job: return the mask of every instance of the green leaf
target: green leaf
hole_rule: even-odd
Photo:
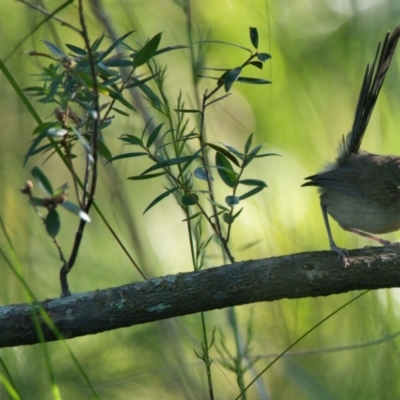
[[[141,175],[129,177],[126,179],[133,180],[145,180],[150,179],[161,176],[165,174],[165,172],[160,172],[162,173],[157,173],[151,174]]]
[[[244,151],[245,154],[248,154],[249,150],[250,150],[253,138],[253,134],[254,133],[250,134],[245,144]]]
[[[186,194],[182,196],[181,200],[184,205],[187,206],[191,206],[197,204],[197,203],[199,200],[199,199],[198,195],[194,193],[189,193],[191,194]]]
[[[102,35],[97,39],[95,41],[92,46],[92,52],[96,52],[100,46],[104,38],[104,34]]]
[[[264,189],[264,186],[258,186],[253,189],[238,197],[241,199],[239,200],[243,200],[248,198],[258,193],[259,192]]]
[[[260,61],[252,61],[248,64],[251,65],[252,65],[261,70],[263,69],[263,63]]]
[[[88,214],[82,210],[79,206],[67,200],[62,203],[61,202],[61,206],[78,216],[81,219],[85,221],[90,223],[92,221],[91,220]]]
[[[220,214],[225,211],[228,212],[230,212],[230,209],[217,202],[212,200],[208,198],[207,198],[214,206],[221,210],[223,210],[218,214]]]
[[[157,126],[149,136],[146,146],[148,148],[153,144],[159,134],[164,123],[161,123],[161,124]]]
[[[242,160],[244,159],[244,155],[232,146],[229,145],[224,143],[224,145],[231,153],[235,154],[238,158]]]
[[[108,93],[110,97],[118,101],[122,104],[129,109],[133,111],[137,111],[136,110],[120,93],[115,91],[111,89],[108,89]]]
[[[25,166],[29,158],[30,157],[36,153],[36,149],[39,144],[43,139],[47,137],[47,132],[44,130],[33,140],[31,145],[28,150],[28,151],[25,156],[24,163]]]
[[[257,57],[260,61],[264,62],[272,57],[271,56],[271,55],[267,53],[259,53],[258,55],[257,53]]]
[[[31,172],[33,176],[40,186],[48,196],[52,197],[54,192],[50,182],[45,175],[41,170],[39,167],[35,166],[31,171]]]
[[[103,141],[102,140],[98,140],[97,145],[97,150],[99,154],[107,160],[108,163],[112,158],[112,155],[110,151]]]
[[[148,205],[143,214],[144,214],[155,205],[165,198],[169,196],[172,193],[179,189],[179,187],[175,187],[171,189],[169,189],[157,197]]]
[[[207,181],[207,173],[205,168],[203,167],[197,167],[194,171],[194,176],[201,180]],[[210,174],[210,180],[213,180],[213,178]]]
[[[139,138],[133,135],[125,134],[123,134],[119,139],[132,145],[136,145],[143,146],[143,141]]]
[[[280,154],[274,153],[264,153],[262,154],[257,154],[255,157],[255,158],[259,158],[273,156],[281,156]]]
[[[116,48],[122,43],[124,39],[133,33],[135,31],[130,31],[122,36],[114,42],[112,44],[108,49],[104,51],[104,52],[99,58],[97,61],[98,62],[102,61],[104,59]]]
[[[159,55],[163,53],[179,49],[187,48],[191,48],[189,46],[181,45],[177,45],[173,46],[169,46],[158,50],[154,53],[154,56]]]
[[[245,179],[241,180],[237,183],[249,186],[254,186],[267,187],[267,185],[264,181],[255,179]]]
[[[148,155],[148,153],[146,152],[131,152],[129,153],[119,154],[119,155],[112,157],[109,161],[111,162],[122,159],[129,158],[139,157],[141,156]]]
[[[138,52],[133,55],[132,54],[133,60],[132,66],[134,69],[144,64],[150,60],[155,54],[160,43],[161,39],[162,33],[159,33],[156,35],[141,48]]]
[[[230,213],[227,212],[223,214],[222,217],[223,221],[228,224],[229,224],[233,221],[232,220],[230,216]]]
[[[140,86],[144,84],[152,79],[157,75],[155,74],[156,75],[152,75],[144,79],[140,80],[134,77],[133,77],[130,79],[134,82],[133,83],[126,85],[125,88],[130,88]]]
[[[242,67],[236,67],[236,68],[228,70],[226,73],[221,76],[220,81],[222,80],[226,92],[228,92],[231,88],[234,82],[239,79],[240,74],[242,70]]]
[[[58,123],[59,122],[44,122],[43,124],[39,124],[32,133],[34,134],[32,135],[36,135],[43,132],[47,132],[51,128],[55,127]]]
[[[126,59],[122,58],[111,58],[113,59],[105,60],[104,59],[103,64],[108,67],[111,68],[116,67],[120,68],[121,67],[131,67],[132,63],[131,60]]]
[[[124,116],[129,117],[129,114],[115,107],[112,107],[112,111],[113,110],[119,114]]]
[[[244,77],[238,77],[237,80],[239,82],[253,84],[271,84],[272,82],[268,80],[256,78]]]
[[[228,93],[215,99],[207,103],[206,104],[207,107],[214,103],[222,100],[227,97],[231,95],[232,94]]]
[[[213,149],[221,153],[239,167],[240,165],[238,161],[234,155],[229,151],[215,144],[211,143],[206,143],[206,145],[207,145]]]
[[[179,157],[177,158],[165,160],[157,163],[143,172],[141,175],[144,175],[148,173],[157,169],[164,168],[179,164],[184,163],[188,161],[192,161],[199,157],[197,155],[196,153],[195,155]]]
[[[246,158],[243,164],[243,167],[247,166],[256,156],[258,152],[259,152],[262,147],[262,145],[257,145],[259,146],[254,147],[246,157]]]
[[[143,92],[152,106],[159,110],[161,107],[162,103],[160,99],[157,95],[149,86],[145,84],[141,84],[139,87]]]
[[[237,175],[233,169],[233,168],[230,162],[221,152],[217,151],[216,154],[216,164],[218,173],[221,178],[225,184],[231,188],[235,186],[237,179]]]
[[[202,215],[202,212],[200,211],[196,213],[187,218],[186,218],[183,220],[182,221],[184,222],[195,219],[196,218]]]
[[[73,126],[71,126],[71,128],[74,133],[79,141],[83,146],[90,160],[90,162],[93,162],[93,157],[91,147],[89,143],[86,139],[86,138],[82,136],[80,132]]]
[[[231,46],[245,50],[251,53],[251,49],[247,48],[243,46],[232,43],[222,41],[214,40],[204,40],[194,43],[197,44],[201,44],[208,43],[217,44],[221,44]]]
[[[252,45],[256,48],[254,49],[258,49],[259,43],[259,38],[257,28],[253,27],[250,27],[249,32],[250,30],[250,37]]]
[[[201,111],[196,109],[174,109],[175,112],[188,113],[201,113]]]
[[[86,56],[87,54],[86,50],[83,49],[78,47],[71,44],[66,44],[66,48],[67,47],[73,52],[76,54],[83,56]]]
[[[57,46],[52,43],[48,41],[44,40],[44,44],[48,47],[50,51],[56,55],[57,57],[62,58],[66,57],[62,50],[60,50]]]
[[[240,215],[243,210],[243,206],[236,214],[232,215],[229,213],[228,212],[224,213],[222,217],[223,217],[224,222],[226,222],[228,224],[232,224],[236,218]]]
[[[42,152],[44,153],[53,148],[53,144],[52,143],[48,143],[48,144],[38,147],[30,154],[31,156]]]
[[[48,213],[44,221],[47,233],[53,238],[55,238],[58,234],[60,230],[61,224],[58,212],[55,209],[51,209]]]
[[[226,196],[225,201],[228,206],[233,207],[238,204],[239,204],[240,200],[241,199],[237,196],[233,195],[228,195],[230,196]]]

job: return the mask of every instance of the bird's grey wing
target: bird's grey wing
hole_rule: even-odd
[[[301,186],[314,186],[323,188],[327,188],[331,189],[336,190],[346,195],[352,196],[360,198],[364,198],[365,197],[359,186],[359,171],[355,169],[346,168],[346,172],[339,168],[334,169],[322,172],[305,178],[309,181],[305,183]],[[347,179],[343,180],[344,175]]]

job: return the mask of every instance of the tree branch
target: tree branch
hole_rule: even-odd
[[[0,307],[0,348],[14,346],[39,343],[32,318],[32,309],[41,306],[48,314],[64,338],[71,338],[144,323],[210,310],[263,301],[273,301],[285,298],[295,298],[323,296],[347,292],[353,290],[387,288],[400,286],[400,247],[388,247],[371,248],[350,251],[350,266],[344,269],[342,261],[332,252],[322,252],[304,253],[258,260],[251,260],[205,270],[162,277],[114,288],[72,295],[70,297],[47,300],[35,305],[25,304],[11,305]],[[57,340],[53,332],[39,317],[46,341]]]

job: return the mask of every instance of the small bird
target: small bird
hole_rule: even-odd
[[[319,188],[320,196],[320,203],[331,250],[337,253],[344,261],[346,267],[348,264],[348,251],[337,246],[333,239],[328,219],[328,213],[345,230],[356,233],[362,236],[376,241],[385,246],[395,244],[372,235],[392,232],[400,229],[400,156],[390,155],[378,155],[367,152],[360,149],[362,140],[379,93],[395,51],[400,34],[400,25],[394,29],[393,34],[387,33],[384,39],[383,44],[379,43],[373,63],[367,65],[360,92],[353,125],[351,131],[339,142],[337,158],[324,171],[308,177],[306,182],[301,186],[315,186]]]

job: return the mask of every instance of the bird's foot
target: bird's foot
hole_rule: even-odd
[[[349,254],[347,250],[343,248],[338,247],[335,245],[331,245],[331,250],[336,253],[338,254],[338,258],[343,260],[344,262],[344,268],[345,268],[350,264],[348,256],[349,256]]]

